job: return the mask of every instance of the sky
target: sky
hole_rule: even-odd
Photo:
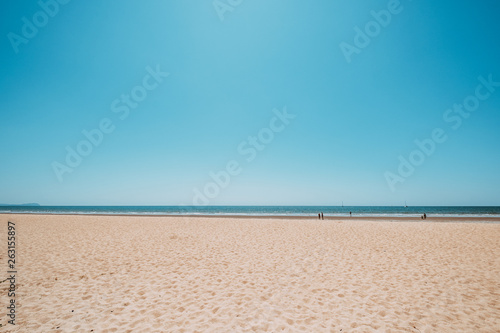
[[[410,205],[500,205],[500,22],[498,1],[405,0],[363,1],[208,0],[162,1],[25,1],[5,0],[0,5],[0,203],[18,204],[35,202],[46,205],[312,205]]]

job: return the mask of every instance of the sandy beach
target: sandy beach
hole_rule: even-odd
[[[17,289],[16,294],[17,314],[15,327],[7,323],[8,282],[0,282],[1,332],[326,332],[500,332],[500,224],[408,220],[385,221],[372,219],[338,218],[333,220],[256,218],[91,216],[1,214],[0,261],[2,277],[7,275],[7,220],[16,224]]]

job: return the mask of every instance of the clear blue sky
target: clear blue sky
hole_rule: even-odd
[[[456,121],[443,119],[447,109],[475,94],[479,75],[500,83],[500,4],[496,1],[402,0],[397,8],[392,1],[286,1],[246,0],[224,12],[219,3],[219,14],[211,1],[71,1],[56,8],[51,0],[44,0],[51,15],[45,15],[37,1],[5,1],[0,4],[0,94],[0,203],[37,202],[44,205],[191,205],[196,187],[202,192],[211,179],[209,173],[224,170],[231,159],[239,163],[240,173],[231,177],[230,183],[210,199],[208,204],[281,205],[359,205],[427,205],[500,205],[500,86],[480,102],[476,110],[455,129]],[[81,163],[58,179],[53,162],[66,164],[67,146],[74,148],[85,138],[81,131],[95,129],[107,117],[114,127]],[[429,138],[434,129],[441,128],[447,137],[410,175],[390,188],[385,173],[398,175],[399,155],[407,159],[417,147],[414,141]],[[296,116],[286,124],[274,122],[282,129],[249,161],[250,154],[240,154],[238,145],[250,150],[248,136],[256,136],[283,109]],[[343,42],[355,47],[356,27],[364,30],[374,18],[370,11],[387,10],[392,7],[391,21],[371,31],[370,43],[346,58],[340,46]],[[120,100],[122,94],[130,94],[133,88],[148,95],[121,120],[126,104]],[[169,73],[168,77],[145,78],[150,91],[141,87],[148,68]],[[489,91],[483,86],[480,91],[482,97]]]

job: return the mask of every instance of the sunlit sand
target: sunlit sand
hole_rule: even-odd
[[[18,238],[18,324],[7,328],[13,332],[209,332],[267,332],[288,331],[319,332],[494,332],[500,330],[500,223],[448,223],[409,221],[391,222],[349,219],[340,220],[239,218],[92,216],[0,215],[5,236],[7,220],[16,222]],[[6,304],[5,284],[1,283],[1,304]],[[7,266],[4,252],[1,256],[1,267]],[[3,314],[1,321],[5,328],[7,317]],[[6,240],[2,237],[2,250]]]

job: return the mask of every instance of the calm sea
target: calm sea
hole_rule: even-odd
[[[343,207],[337,206],[0,206],[0,213],[31,213],[54,214],[101,214],[118,215],[122,214],[139,215],[231,215],[254,216],[314,216],[321,212],[329,216],[348,216],[350,211],[355,216],[418,217],[425,212],[428,216],[469,217],[500,217],[500,206],[485,207],[433,206],[412,206],[408,207],[398,206],[347,206]]]

